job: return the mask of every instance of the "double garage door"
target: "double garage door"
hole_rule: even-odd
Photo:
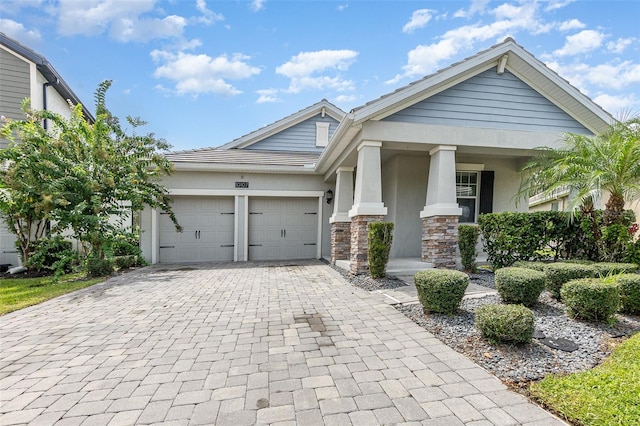
[[[159,261],[163,263],[217,261],[234,261],[236,226],[249,228],[240,230],[239,236],[247,235],[248,239],[239,238],[239,244],[248,246],[248,260],[280,260],[316,258],[318,215],[318,198],[275,198],[249,197],[248,211],[236,212],[234,197],[175,197],[172,207],[184,231],[180,233],[176,232],[173,224],[167,214],[160,214],[159,231]],[[244,217],[248,212],[248,218],[236,218],[236,213]]]

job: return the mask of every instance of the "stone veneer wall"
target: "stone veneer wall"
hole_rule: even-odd
[[[368,231],[367,226],[369,222],[379,222],[384,220],[384,215],[361,215],[352,217],[350,233],[351,242],[350,245],[350,271],[354,274],[362,274],[368,272]]]
[[[457,258],[456,254],[458,231],[458,216],[432,216],[423,218],[422,233],[422,261],[434,263],[436,268],[448,268],[452,269],[456,267],[456,262]]]
[[[331,240],[330,244],[331,250],[331,263],[335,264],[336,260],[350,260],[351,234],[351,222],[335,222],[331,224]]]

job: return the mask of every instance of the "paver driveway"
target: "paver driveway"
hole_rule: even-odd
[[[384,303],[381,296],[348,286],[334,270],[319,262],[303,262],[295,265],[243,263],[150,268],[115,278],[105,283],[0,318],[0,395],[0,424],[169,424],[347,424],[368,425],[413,422],[417,424],[562,424],[559,420],[504,387],[501,382]]]

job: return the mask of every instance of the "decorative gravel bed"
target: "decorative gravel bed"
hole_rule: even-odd
[[[458,352],[465,355],[505,382],[517,388],[521,388],[529,382],[539,380],[549,374],[560,374],[577,372],[589,369],[601,363],[611,352],[612,347],[626,337],[640,330],[640,317],[636,316],[618,315],[616,324],[612,327],[605,324],[597,324],[570,319],[566,316],[564,305],[551,297],[550,293],[544,291],[533,310],[536,318],[536,336],[554,339],[567,339],[577,345],[577,349],[571,352],[551,348],[535,338],[529,345],[492,345],[484,339],[474,325],[474,314],[476,309],[485,304],[501,303],[500,295],[464,298],[458,313],[451,316],[436,314],[424,315],[421,304],[396,305],[397,309],[418,324],[429,331],[446,344]],[[339,268],[335,268],[353,285],[368,291],[387,288],[396,288],[406,285],[403,281],[388,278],[375,280],[365,275],[353,275]],[[490,288],[495,289],[494,275],[491,271],[481,270],[477,273],[470,275],[470,282]]]
[[[334,265],[328,265],[337,271],[351,284],[367,291],[371,291],[381,289],[392,289],[407,286],[407,283],[401,280],[390,277],[377,279],[373,279],[369,275],[365,274],[354,275],[347,271]]]
[[[470,358],[502,380],[515,386],[519,386],[531,381],[538,380],[549,374],[559,374],[583,371],[598,365],[609,355],[614,344],[626,337],[640,330],[640,317],[636,316],[618,315],[616,324],[612,327],[605,324],[597,324],[570,319],[566,316],[564,305],[551,297],[550,293],[544,291],[537,305],[532,308],[536,319],[536,337],[556,340],[567,339],[576,345],[577,349],[571,352],[551,348],[535,337],[529,345],[492,345],[482,337],[480,333],[474,326],[474,313],[477,308],[485,304],[501,303],[500,295],[492,295],[479,298],[464,298],[458,314],[450,316],[439,314],[424,315],[421,304],[399,305],[395,307],[412,320],[432,333],[447,345]],[[494,288],[493,275],[490,271],[470,276],[472,282]]]

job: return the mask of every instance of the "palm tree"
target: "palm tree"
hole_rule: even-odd
[[[625,202],[634,200],[640,197],[640,116],[628,119],[614,122],[607,133],[594,136],[568,133],[563,136],[564,145],[558,149],[544,147],[539,149],[539,154],[527,163],[522,170],[522,180],[518,195],[522,197],[541,193],[547,195],[558,189],[569,189],[570,193],[569,205],[572,212],[580,205],[583,209],[593,204],[593,199],[600,196],[606,190],[610,195],[605,207],[603,222],[604,226],[622,223]]]

